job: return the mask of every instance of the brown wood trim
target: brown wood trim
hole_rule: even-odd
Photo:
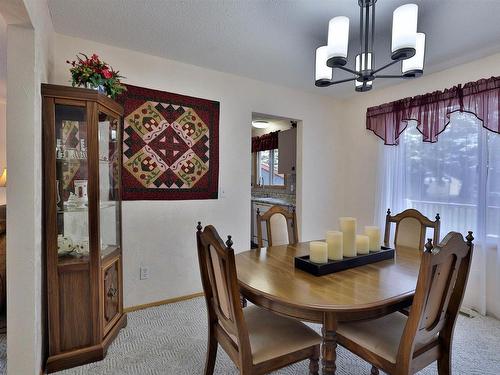
[[[121,270],[119,260],[121,259],[117,256],[108,260],[106,263],[102,265],[101,277],[102,283],[102,289],[100,292],[100,296],[102,300],[102,306],[101,313],[105,315],[105,304],[106,294],[104,278],[106,271],[110,268],[115,264],[117,265],[118,281],[118,285],[121,285],[122,279]],[[120,290],[117,298],[119,298],[118,307],[118,311],[111,321],[105,323],[103,335],[105,337],[108,333],[114,326],[118,320],[122,318],[122,309],[119,307],[123,305],[123,297]],[[105,318],[103,318],[103,322],[105,322]]]
[[[123,116],[123,109],[121,105],[105,95],[101,94],[96,90],[77,87],[47,84],[42,84],[42,88],[41,91],[43,96],[48,96],[56,98],[76,99],[80,99],[98,102],[120,116]]]
[[[79,100],[62,98],[55,98],[54,100],[54,104],[59,105],[75,106],[80,107],[86,107],[87,102],[83,100]]]
[[[98,108],[98,112],[105,114],[113,118],[118,120],[120,118],[118,114],[114,111],[99,103]]]
[[[113,328],[116,324],[123,316],[119,311],[112,320],[106,326],[104,330],[104,335],[107,335]]]
[[[103,341],[104,355],[106,355],[108,347],[109,347],[120,331],[122,329],[126,327],[127,325],[127,315],[123,313],[118,321],[111,329],[105,337]]]
[[[102,344],[91,346],[80,349],[74,350],[51,356],[48,358],[46,366],[46,372],[50,373],[73,367],[84,364],[101,360],[104,358],[104,349]]]
[[[99,157],[98,130],[97,126],[89,126],[87,130],[88,161],[88,215],[90,258],[90,296],[91,312],[93,323],[93,344],[97,344],[102,341],[103,333],[103,325],[100,312],[102,307],[101,300],[103,298],[100,292],[104,289],[101,287],[102,279],[101,275],[100,234],[100,222],[99,218],[100,210],[99,171]],[[90,124],[97,124],[98,118],[97,103],[89,101],[87,104],[87,122]]]
[[[106,268],[111,264],[115,262],[117,258],[121,256],[121,251],[120,247],[115,247],[117,248],[102,258],[101,266],[102,268]]]
[[[118,181],[121,181],[118,185],[117,195],[116,199],[118,200],[119,204],[119,216],[117,219],[117,227],[119,235],[119,244],[120,257],[119,262],[120,280],[119,287],[120,299],[121,299],[119,308],[120,310],[120,314],[124,315],[124,304],[123,300],[124,296],[123,287],[123,245],[122,214],[122,185],[123,151],[123,147],[122,143],[123,139],[122,131],[124,118],[120,117],[119,122],[120,120],[118,135],[118,156],[119,154]]]
[[[55,107],[53,98],[43,98],[42,126],[44,146],[44,161],[43,176],[45,218],[45,250],[47,262],[47,304],[52,307],[48,311],[48,320],[54,322],[59,322],[59,293],[58,270],[57,268],[58,260],[57,247],[57,214],[56,210],[57,194],[55,187],[55,183],[48,183],[48,181],[56,182],[56,166],[55,143]],[[60,332],[58,324],[54,324],[49,331],[49,353],[56,353],[60,351]]]
[[[58,273],[69,272],[88,271],[90,266],[88,262],[77,262],[73,263],[59,264],[57,265]]]
[[[127,313],[141,310],[153,307],[179,302],[196,298],[201,297],[205,294],[202,292],[198,292],[189,295],[185,295],[168,299],[158,301],[139,305],[132,306],[125,308],[124,307],[124,312]]]

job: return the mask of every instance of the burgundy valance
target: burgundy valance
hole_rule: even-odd
[[[500,77],[491,77],[491,78],[456,86],[445,90],[403,99],[367,109],[366,120],[366,128],[371,130],[384,141],[386,145],[397,145],[400,134],[405,130],[408,120],[416,120],[418,129],[423,135],[423,142],[436,142],[440,133],[445,129],[450,120],[450,114],[457,111],[468,112],[476,115],[483,123],[483,127],[500,134]]]
[[[256,137],[252,137],[252,153],[262,151],[274,149],[278,149],[278,135],[279,131],[276,131]]]

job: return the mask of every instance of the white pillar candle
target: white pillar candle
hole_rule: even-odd
[[[369,237],[366,235],[357,235],[356,238],[356,248],[357,254],[369,254]]]
[[[343,256],[348,257],[352,257],[356,256],[355,238],[356,234],[356,219],[351,217],[341,217],[339,219],[340,229],[343,234]]]
[[[375,226],[366,226],[365,229],[365,233],[369,238],[369,243],[370,251],[379,251],[381,250],[380,243],[380,231],[379,227]]]
[[[339,231],[328,231],[326,234],[326,240],[328,247],[328,258],[332,260],[343,260],[343,233]]]
[[[310,261],[316,263],[323,264],[328,262],[328,246],[326,242],[315,241],[311,241],[313,242],[310,242]]]

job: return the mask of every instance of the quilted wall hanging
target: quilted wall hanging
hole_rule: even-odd
[[[123,144],[122,200],[175,200],[218,199],[218,177],[219,159],[218,148],[219,102],[191,97],[129,85],[127,85],[127,91],[116,99],[124,106]]]

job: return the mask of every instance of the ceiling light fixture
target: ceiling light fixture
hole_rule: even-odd
[[[267,128],[269,125],[268,121],[262,120],[255,120],[253,121],[252,122],[252,126],[256,128],[263,129]]]
[[[360,49],[355,59],[355,70],[346,67],[348,57],[349,27],[349,18],[343,16],[335,17],[329,21],[328,41],[326,46],[319,47],[316,52],[315,86],[324,87],[355,80],[355,90],[360,92],[371,90],[373,82],[376,78],[416,78],[423,74],[425,54],[425,33],[417,33],[418,7],[415,3],[403,5],[394,10],[393,14],[392,33],[391,56],[392,61],[378,68],[375,67],[374,58],[375,5],[377,0],[357,0],[360,8]],[[401,61],[401,75],[385,75],[377,73]],[[352,73],[354,77],[335,81],[333,79],[333,67]]]

